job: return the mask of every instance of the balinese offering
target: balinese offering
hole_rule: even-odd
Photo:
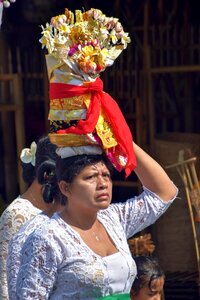
[[[82,147],[89,147],[89,153],[97,148],[105,150],[110,160],[117,170],[125,169],[127,177],[136,165],[132,142],[132,135],[128,126],[115,100],[108,94],[103,91],[103,83],[100,77],[100,73],[113,64],[115,60],[130,42],[130,38],[123,28],[117,18],[108,17],[99,10],[93,8],[84,12],[77,10],[73,13],[65,8],[65,14],[53,17],[50,23],[47,23],[45,27],[42,26],[42,37],[40,41],[43,47],[47,48],[48,53],[46,57],[48,73],[50,84],[49,94],[50,98],[50,109],[49,113],[50,129],[49,139],[59,147],[58,154],[65,158],[68,154],[66,147],[78,147],[79,155],[82,151]]]

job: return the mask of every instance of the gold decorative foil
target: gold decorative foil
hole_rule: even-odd
[[[54,110],[50,109],[49,113],[48,120],[54,121],[55,120],[60,120],[64,121],[69,122],[72,120],[78,120],[85,119],[86,117],[87,110],[86,109],[74,110]]]
[[[91,145],[98,145],[98,144],[95,140],[94,136],[92,134],[86,135],[68,134],[48,134],[49,138],[52,143],[57,145],[59,147],[64,147],[66,146],[71,147],[75,147]]]
[[[59,109],[67,110],[71,110],[82,109],[86,108],[85,103],[85,102],[88,98],[90,101],[90,94],[83,94],[85,95],[70,97],[71,98],[53,99],[50,102],[50,109],[61,110]]]

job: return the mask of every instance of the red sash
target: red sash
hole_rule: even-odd
[[[96,82],[87,83],[83,86],[79,86],[61,83],[50,83],[50,100],[57,99],[67,98],[82,95],[87,93],[91,93],[91,99],[90,104],[87,111],[86,120],[79,120],[78,124],[67,129],[62,130],[58,130],[57,133],[68,134],[68,133],[77,134],[87,134],[93,132],[97,123],[100,113],[101,106],[107,118],[111,125],[113,132],[118,143],[121,148],[126,155],[128,159],[127,164],[125,170],[127,177],[136,166],[136,159],[133,147],[132,135],[130,130],[118,105],[114,99],[107,93],[103,92],[103,83],[101,79],[97,78]]]

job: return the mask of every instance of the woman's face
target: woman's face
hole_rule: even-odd
[[[104,209],[108,207],[111,201],[112,195],[112,182],[110,172],[106,166],[103,162],[99,162],[95,164],[87,166],[77,175],[71,183],[67,183],[67,191],[66,195],[68,199],[68,205],[72,206],[76,209],[90,209],[96,211],[100,209]]]
[[[151,289],[150,289],[147,283],[144,287],[143,286],[137,294],[131,297],[132,300],[161,300],[161,295],[163,290],[164,282],[164,277],[162,276],[158,278],[153,280],[151,283]]]

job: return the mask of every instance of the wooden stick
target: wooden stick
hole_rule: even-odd
[[[168,169],[173,168],[177,166],[186,164],[191,162],[195,162],[197,159],[197,157],[192,157],[192,158],[182,161],[180,161],[176,163],[169,165],[165,166],[165,169]]]
[[[184,184],[189,212],[191,223],[195,249],[197,265],[199,281],[200,284],[200,256],[199,252],[197,235],[196,230],[192,205],[191,201],[190,190],[194,190],[194,184],[192,183],[192,179],[196,185],[197,183],[197,187],[199,188],[199,184],[198,180],[194,163],[196,161],[196,157],[193,157],[193,158],[168,166],[168,168],[176,167],[176,169],[178,172]]]
[[[186,175],[188,180],[186,181],[190,184],[188,184],[191,191],[194,187],[194,184],[192,183],[192,179],[189,167],[187,166],[189,165],[185,165],[185,169]]]

